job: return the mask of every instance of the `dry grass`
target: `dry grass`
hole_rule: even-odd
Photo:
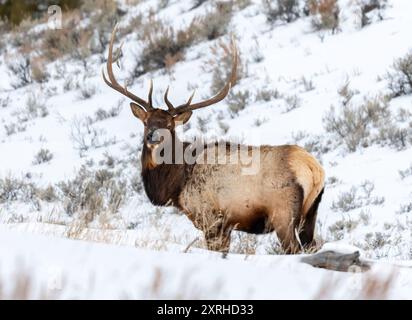
[[[336,299],[347,298],[359,300],[383,300],[389,298],[393,287],[395,286],[396,278],[396,272],[394,271],[388,274],[383,274],[369,271],[369,272],[361,274],[356,272],[353,276],[351,288],[353,291],[353,296],[342,296],[342,287],[347,287],[347,286],[342,279],[334,278],[330,276],[325,277],[318,291],[314,296],[313,299],[317,300],[330,299]]]
[[[16,266],[15,271],[13,275],[6,280],[9,281],[14,281],[7,291],[5,287],[0,278],[0,300],[55,300],[59,298],[61,287],[60,289],[50,287],[52,283],[49,283],[49,288],[47,288],[43,285],[39,288],[35,283],[34,279],[30,270],[20,261],[16,261]]]
[[[86,50],[87,44],[91,37],[91,32],[87,30],[80,30],[78,26],[80,26],[81,16],[79,11],[73,11],[65,15],[65,17],[63,29],[57,30],[47,29],[44,34],[40,49],[44,57],[50,61],[53,61],[67,55],[73,55],[76,51],[80,52]]]
[[[153,299],[157,300],[161,299],[184,300],[188,300],[204,299],[211,296],[218,296],[221,292],[221,281],[220,279],[206,287],[200,285],[191,278],[191,274],[195,274],[197,270],[190,270],[183,275],[179,276],[176,288],[179,288],[171,292],[168,288],[168,278],[170,276],[165,268],[155,267],[152,272],[151,280],[147,285],[143,292],[142,299]]]
[[[217,43],[211,46],[211,50],[212,56],[206,60],[202,67],[202,68],[205,73],[212,73],[212,80],[210,90],[213,94],[217,93],[226,83],[230,75],[230,71],[233,63],[232,58],[232,54],[231,48],[229,44],[222,41],[218,41]],[[232,88],[235,87],[238,82],[247,75],[247,65],[241,62],[243,61],[241,54],[238,58],[238,65],[236,82],[233,84]]]

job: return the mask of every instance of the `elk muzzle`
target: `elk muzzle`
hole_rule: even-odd
[[[162,134],[160,129],[150,129],[146,135],[146,143],[150,146],[155,146],[163,142],[164,138],[163,134]]]

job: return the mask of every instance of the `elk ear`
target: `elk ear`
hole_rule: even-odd
[[[145,122],[147,115],[146,111],[138,105],[134,103],[132,103],[130,104],[133,115],[139,119],[143,122]]]
[[[192,116],[192,112],[190,111],[182,113],[174,117],[174,120],[175,126],[183,125],[187,123],[191,117]]]

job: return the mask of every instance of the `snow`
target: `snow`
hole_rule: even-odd
[[[388,293],[376,292],[377,296],[394,299],[402,299],[409,298],[412,287],[410,267],[392,266],[380,264],[366,274],[354,273],[342,273],[317,269],[300,262],[298,256],[255,256],[229,255],[227,259],[222,259],[218,253],[204,252],[187,254],[166,252],[158,253],[126,246],[120,246],[62,239],[50,241],[50,237],[26,234],[2,227],[0,235],[0,252],[2,259],[0,281],[5,295],[12,295],[15,289],[10,279],[21,278],[28,279],[29,287],[27,297],[34,300],[43,297],[58,299],[174,299],[300,299],[323,298],[339,299],[363,297],[371,272],[377,281],[385,281],[392,273],[396,274]],[[14,250],[9,250],[12,242]]]
[[[335,177],[339,183],[328,184],[319,209],[316,235],[326,241],[325,248],[337,247],[341,250],[360,250],[366,258],[379,260],[373,270],[365,274],[346,274],[316,269],[299,262],[299,257],[268,255],[269,236],[258,236],[256,255],[232,254],[224,261],[218,254],[205,251],[201,240],[186,254],[182,253],[185,247],[200,234],[186,217],[168,208],[153,208],[143,191],[129,195],[117,214],[104,214],[87,226],[75,227],[80,215],[68,216],[64,211],[62,203],[42,203],[40,211],[28,203],[12,202],[0,203],[0,286],[11,292],[14,283],[12,273],[27,272],[35,287],[30,293],[30,298],[40,298],[44,286],[51,297],[64,298],[203,298],[245,299],[288,298],[309,299],[319,297],[326,282],[337,288],[326,293],[329,298],[360,298],[369,274],[396,274],[388,298],[411,298],[412,276],[410,269],[394,265],[410,265],[412,257],[412,212],[399,213],[400,206],[412,202],[412,176],[401,179],[399,173],[412,163],[412,147],[399,151],[388,146],[373,145],[350,153],[339,147],[320,156],[328,178]],[[339,89],[349,81],[351,89],[360,92],[353,98],[355,103],[361,103],[363,99],[387,93],[387,83],[383,78],[395,59],[403,56],[412,48],[410,40],[412,1],[390,0],[382,20],[360,29],[353,1],[339,0],[341,11],[341,31],[334,35],[313,32],[307,16],[289,24],[268,25],[260,1],[256,0],[244,9],[235,12],[229,28],[236,36],[243,63],[247,63],[247,74],[233,90],[249,90],[253,97],[261,88],[276,89],[289,96],[298,95],[302,106],[285,113],[285,101],[280,99],[252,102],[234,118],[229,115],[226,101],[194,114],[191,127],[183,136],[191,137],[200,134],[196,119],[211,116],[207,124],[207,136],[239,140],[245,143],[278,145],[293,142],[293,135],[303,131],[306,138],[312,135],[327,143],[323,117],[331,105],[339,106]],[[105,153],[126,161],[121,176],[128,179],[138,173],[139,148],[143,127],[131,114],[126,99],[104,85],[100,73],[102,66],[94,56],[90,60],[90,73],[84,79],[84,71],[78,62],[65,58],[48,66],[52,79],[44,84],[34,84],[15,90],[10,87],[13,79],[6,67],[6,58],[14,50],[8,45],[7,52],[0,50],[0,102],[9,97],[9,106],[0,109],[0,178],[32,176],[29,180],[43,187],[71,179],[86,162],[94,160],[96,170]],[[187,50],[184,61],[177,63],[169,73],[161,70],[141,76],[129,89],[143,96],[147,91],[149,79],[154,79],[156,104],[162,104],[163,91],[171,84],[170,100],[180,104],[189,97],[192,88],[197,87],[196,100],[210,95],[211,74],[202,71],[210,56],[210,48],[216,41],[198,43]],[[102,142],[115,138],[116,143],[79,153],[71,136],[74,123],[93,115],[100,108],[108,110],[120,102],[123,107],[119,115],[93,124]],[[366,181],[374,183],[373,197],[385,197],[382,205],[369,204],[343,213],[330,208],[342,193]],[[168,21],[177,29],[189,24],[194,17],[204,14],[212,5],[208,2],[192,11],[190,1],[170,1],[168,6],[159,12],[159,18]],[[34,95],[45,100],[49,115],[24,122],[25,131],[7,136],[3,125],[19,122],[18,114],[25,108],[27,97]],[[128,74],[127,69],[133,65],[142,44],[133,33],[124,37],[122,69],[115,69],[122,81]],[[358,221],[363,213],[369,215],[369,221],[343,233],[342,239],[336,239],[330,229],[337,221],[346,220]],[[82,84],[96,87],[97,93],[89,99],[83,101],[77,88],[64,93],[63,84],[70,77]],[[157,9],[157,1],[148,0],[130,8],[120,25],[149,8]],[[47,148],[54,154],[51,162],[33,166],[34,155],[42,148]],[[391,100],[390,107],[393,111],[402,108],[411,110],[412,95]],[[368,246],[367,236],[381,233],[386,242],[379,248]],[[264,60],[256,63],[251,56],[257,45]],[[54,79],[57,66],[65,69],[65,79]],[[302,83],[303,78],[313,82],[314,90],[306,91]],[[217,118],[229,126],[228,133],[222,133]],[[256,119],[266,120],[259,126],[254,125]],[[49,291],[56,283],[61,289]],[[160,289],[154,284],[161,281]]]

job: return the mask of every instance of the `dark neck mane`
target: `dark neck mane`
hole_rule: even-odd
[[[162,164],[152,167],[152,151],[144,144],[142,155],[142,177],[146,193],[151,202],[155,205],[162,206],[175,206],[179,207],[179,196],[189,177],[193,168],[193,165],[181,164]],[[187,147],[187,143],[184,143],[184,148]]]

